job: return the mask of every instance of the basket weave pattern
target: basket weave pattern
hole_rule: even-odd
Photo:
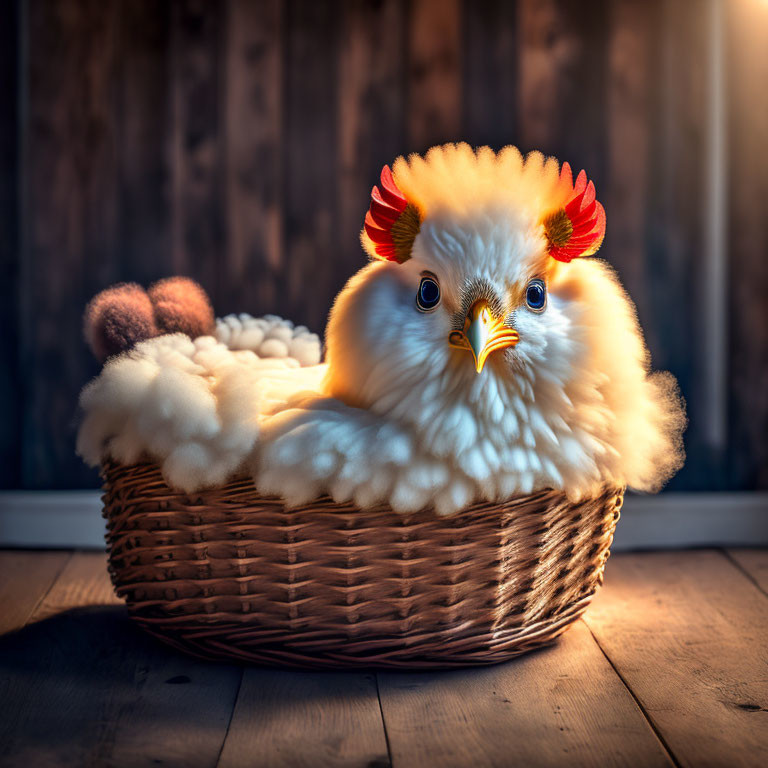
[[[600,583],[622,500],[622,490],[607,489],[598,497],[573,505],[561,492],[545,491],[498,504],[477,504],[450,518],[427,512],[401,516],[385,506],[368,512],[323,497],[301,508],[287,509],[279,500],[260,497],[246,476],[221,487],[190,495],[168,488],[155,464],[124,466],[111,463],[103,467],[110,572],[118,595],[126,600],[130,614],[149,631],[173,645],[200,656],[296,666],[443,667],[500,662],[555,639],[585,609]]]

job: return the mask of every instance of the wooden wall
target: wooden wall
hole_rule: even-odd
[[[729,0],[721,6],[728,140],[722,195],[711,197],[710,148],[713,18],[711,0],[378,0],[370,2],[315,0],[31,0],[10,5],[0,32],[3,107],[0,140],[0,316],[2,323],[0,477],[3,487],[60,488],[94,486],[98,479],[73,456],[77,391],[97,370],[81,340],[80,317],[85,301],[98,290],[118,280],[150,281],[176,272],[194,276],[209,290],[218,311],[278,312],[321,331],[334,294],[364,261],[357,240],[369,193],[382,165],[400,154],[450,140],[536,148],[587,169],[609,214],[603,255],[615,265],[636,302],[656,366],[674,371],[689,403],[688,464],[671,486],[676,489],[768,489],[768,209],[768,53],[768,5],[757,0]],[[727,211],[724,277],[703,268],[713,199]],[[722,354],[714,354],[709,332],[723,328]],[[721,299],[717,318],[710,313],[712,295]],[[712,386],[713,365],[726,390]],[[722,415],[721,435],[711,426]]]

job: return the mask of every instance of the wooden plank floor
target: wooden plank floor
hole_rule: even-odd
[[[0,766],[360,766],[704,766],[768,766],[768,550],[702,550],[613,556],[607,569],[605,586],[588,612],[554,646],[499,666],[443,672],[303,672],[249,668],[196,661],[167,648],[133,627],[110,588],[103,555],[94,553],[0,551]]]

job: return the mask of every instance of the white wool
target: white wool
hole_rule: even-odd
[[[396,183],[419,206],[424,218],[409,260],[403,264],[375,261],[351,278],[334,303],[327,331],[327,365],[320,365],[320,342],[312,333],[275,317],[228,316],[217,322],[216,339],[156,338],[111,361],[81,396],[85,416],[78,449],[93,464],[106,454],[128,463],[147,453],[161,462],[167,481],[185,489],[220,483],[235,471],[247,467],[261,493],[279,495],[292,505],[307,502],[321,494],[365,508],[385,502],[404,514],[430,506],[448,515],[477,500],[496,501],[545,488],[561,489],[576,500],[610,484],[646,491],[658,489],[682,463],[681,436],[684,419],[674,380],[667,374],[650,374],[648,355],[632,305],[610,268],[600,260],[585,257],[563,265],[548,257],[540,217],[564,200],[556,162],[534,154],[524,161],[516,150],[473,152],[464,145],[431,150],[426,159],[399,160],[394,166]],[[520,338],[516,346],[492,353],[479,375],[469,352],[448,346],[448,337],[471,289],[480,283],[493,294]],[[414,298],[423,272],[434,274],[441,288],[441,302],[433,312],[419,312]],[[547,307],[538,314],[525,306],[525,286],[532,277],[546,280]]]
[[[239,315],[230,315],[216,321],[216,338],[232,350],[250,350],[262,358],[287,358],[295,360],[302,366],[319,365],[321,357],[321,345],[319,337],[304,326],[294,327],[292,322],[273,315],[256,318],[244,313]]]
[[[256,352],[245,348],[247,340],[253,341],[257,330],[268,333],[279,327],[288,330],[293,341],[303,344],[304,361],[319,359],[319,338],[302,328],[296,333],[289,323],[270,316],[262,325],[248,315],[218,321],[217,336],[234,344],[233,349],[211,336],[193,340],[179,333],[146,340],[129,352],[107,362],[101,374],[82,391],[81,404],[84,415],[78,437],[78,451],[88,463],[95,465],[108,456],[127,464],[148,456],[158,461],[169,484],[190,491],[220,484],[240,469],[253,450],[258,436],[260,409],[277,409],[295,388],[317,389],[325,366],[316,365],[300,370],[301,361],[287,356],[287,351],[278,359],[260,358]],[[286,385],[287,370],[295,374]],[[260,339],[259,352],[265,347]]]

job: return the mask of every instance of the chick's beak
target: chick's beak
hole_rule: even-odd
[[[449,343],[452,347],[471,351],[475,362],[477,373],[481,372],[489,355],[496,350],[514,346],[519,340],[519,333],[505,324],[503,317],[495,318],[487,301],[479,300],[472,305],[465,318],[463,331],[452,331],[449,337]]]

